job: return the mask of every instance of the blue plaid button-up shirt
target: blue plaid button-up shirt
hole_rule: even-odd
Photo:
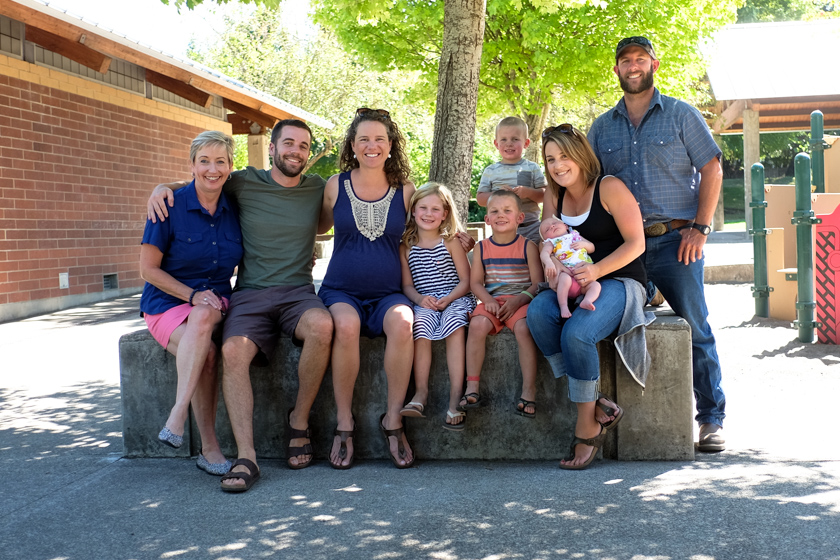
[[[629,118],[623,96],[616,106],[596,119],[588,134],[588,139],[601,163],[604,174],[617,176],[626,184],[640,205],[645,225],[677,219],[694,220],[697,211],[700,179],[699,169],[716,157],[720,159],[721,153],[699,111],[685,102],[662,94],[656,88],[649,107],[638,128],[634,127]]]

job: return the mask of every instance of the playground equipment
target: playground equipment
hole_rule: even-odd
[[[812,158],[803,153],[795,157],[796,185],[764,185],[763,165],[757,164],[752,167],[752,207],[755,275],[753,294],[756,299],[756,315],[794,321],[799,329],[799,341],[812,342],[817,327],[820,342],[837,344],[837,308],[835,304],[836,287],[840,277],[840,211],[840,149],[825,158],[824,151],[840,139],[836,137],[824,137],[822,113],[816,110],[811,117],[811,149],[818,157]],[[817,226],[816,258],[814,252],[814,226]]]

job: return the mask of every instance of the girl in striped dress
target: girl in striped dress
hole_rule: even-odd
[[[428,395],[428,382],[432,356],[432,341],[445,339],[450,383],[449,407],[444,422],[444,428],[457,431],[463,430],[465,414],[456,408],[463,392],[465,360],[465,327],[468,323],[469,315],[475,306],[475,299],[469,290],[470,268],[466,254],[456,236],[460,223],[451,193],[446,187],[435,183],[427,183],[416,190],[410,201],[407,223],[400,250],[404,294],[414,303],[414,330],[415,348],[414,357],[415,395],[400,413],[408,417],[423,417]]]

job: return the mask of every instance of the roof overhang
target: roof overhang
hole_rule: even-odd
[[[334,128],[333,123],[200,64],[161,52],[76,16],[49,6],[49,2],[33,0],[3,0],[0,4],[0,14],[25,24],[25,39],[102,73],[106,72],[113,57],[125,60],[145,69],[147,81],[205,107],[211,102],[211,95],[222,97],[224,107],[233,114],[227,115],[235,134],[248,134],[252,122],[268,128],[281,119],[297,118],[327,129]]]
[[[708,75],[717,104],[707,109],[716,115],[708,120],[716,133],[743,133],[743,109],[748,108],[758,112],[760,131],[765,132],[803,130],[810,129],[810,114],[817,109],[824,113],[824,128],[840,128],[840,74],[836,70],[836,47],[840,42],[840,19],[805,22],[792,22],[730,25],[716,34]]]

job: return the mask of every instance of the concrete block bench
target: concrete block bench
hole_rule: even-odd
[[[406,419],[408,437],[419,460],[479,459],[486,460],[553,460],[565,456],[574,433],[575,407],[568,399],[566,380],[556,380],[542,357],[538,370],[536,419],[528,419],[514,414],[514,404],[520,396],[521,378],[514,336],[508,331],[488,339],[485,367],[481,380],[481,393],[487,405],[469,412],[465,431],[458,433],[441,428],[448,401],[448,377],[443,340],[434,344],[427,419]],[[680,317],[662,315],[647,330],[647,340],[653,363],[644,392],[630,377],[608,340],[599,344],[603,392],[614,396],[627,414],[604,446],[604,457],[626,460],[693,460],[693,404],[690,333],[688,325]],[[174,403],[176,387],[175,359],[155,342],[147,330],[126,334],[120,340],[120,357],[124,452],[126,457],[168,457],[196,455],[201,448],[197,430],[192,418],[185,434],[185,443],[178,451],[160,444],[156,437]],[[299,351],[288,339],[282,339],[269,367],[251,366],[251,376],[255,399],[254,436],[259,458],[285,458],[286,416],[296,394]],[[387,447],[377,425],[386,403],[385,375],[383,370],[384,338],[361,338],[361,366],[354,397],[357,459],[387,459]],[[316,459],[327,458],[336,422],[331,378],[328,370],[310,418]],[[235,443],[221,398],[216,430],[223,449],[228,456],[235,456]]]

